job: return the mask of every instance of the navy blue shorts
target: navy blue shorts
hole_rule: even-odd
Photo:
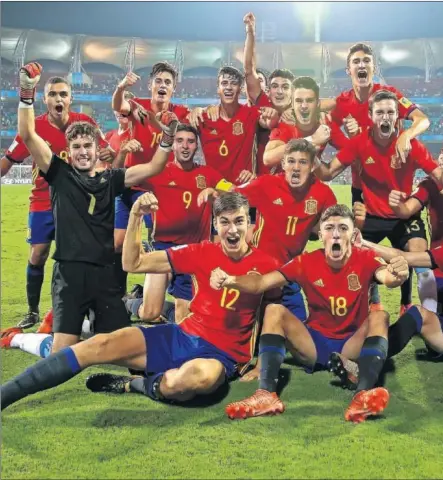
[[[130,211],[133,205],[140,195],[146,192],[128,189],[123,193],[123,194],[115,198],[115,214],[114,229],[127,229],[128,224],[129,220]],[[144,220],[146,228],[152,229],[153,225],[151,215],[145,215]]]
[[[188,300],[192,300],[193,296],[192,291],[192,280],[190,275],[184,274],[177,274],[173,273],[172,279],[169,285],[167,290],[169,294],[176,298]],[[164,250],[178,245],[168,242],[154,241],[152,244],[154,250],[159,251]]]
[[[46,210],[48,211],[29,212],[28,219],[28,232],[27,243],[32,245],[41,244],[47,244],[54,240],[55,236],[55,228],[52,210]]]
[[[299,284],[295,282],[292,282],[284,286],[282,294],[282,299],[281,304],[284,306],[301,321],[305,322],[307,318],[307,314],[302,293]]]
[[[319,332],[313,329],[306,325],[306,327],[315,345],[317,353],[316,363],[314,367],[305,367],[305,369],[308,373],[312,373],[317,370],[323,370],[327,368],[327,363],[332,352],[341,353],[343,348],[345,344],[353,334],[350,335],[343,339],[337,339],[329,338],[325,336]]]
[[[165,324],[152,327],[139,327],[145,337],[147,356],[145,373],[148,375],[158,373],[162,373],[168,370],[181,367],[185,363],[194,359],[214,359],[220,361],[224,366],[227,379],[234,377],[237,372],[237,365],[234,359],[213,345],[202,338],[197,336],[186,334],[177,324]]]

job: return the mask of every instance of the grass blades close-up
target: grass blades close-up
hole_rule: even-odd
[[[62,386],[22,399],[2,413],[2,479],[53,479],[232,478],[400,478],[443,478],[443,405],[442,400],[443,364],[415,361],[415,350],[423,346],[422,339],[416,338],[389,366],[384,382],[391,395],[390,403],[381,417],[356,425],[344,422],[344,412],[353,394],[339,387],[329,373],[323,372],[308,375],[288,359],[281,372],[282,390],[281,397],[286,406],[285,414],[278,416],[231,421],[224,415],[225,404],[253,394],[258,383],[233,382],[215,398],[185,406],[167,405],[136,394],[118,395],[90,393],[85,387],[85,379],[92,373],[103,371],[127,372],[121,368],[108,366],[90,368]],[[26,312],[25,273],[28,255],[26,240],[29,186],[1,186],[2,229],[1,282],[2,290],[2,328],[16,325]],[[37,358],[21,351],[10,349],[1,351],[3,383],[35,362]],[[379,291],[394,323],[399,311],[399,289],[389,291],[383,287]],[[53,261],[49,260],[46,267],[40,314],[46,313],[50,306],[50,283]],[[339,202],[350,204],[350,186],[333,186]],[[130,275],[128,285],[143,282],[142,276]],[[414,274],[413,301],[418,301]],[[308,249],[316,248],[319,243],[310,243]]]

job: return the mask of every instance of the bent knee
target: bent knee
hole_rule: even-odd
[[[378,325],[383,326],[381,325],[389,326],[389,324],[390,316],[388,312],[384,311],[376,311],[371,313],[369,316],[369,324],[372,326]]]
[[[139,309],[138,314],[139,318],[143,321],[153,321],[157,320],[160,316],[162,312],[162,309],[154,306],[146,305],[143,303]]]

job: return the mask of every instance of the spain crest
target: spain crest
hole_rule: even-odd
[[[305,201],[305,208],[304,212],[307,214],[312,215],[317,214],[318,210],[318,204],[317,200],[313,199],[309,199]]]
[[[391,158],[391,165],[390,163],[391,168],[396,169],[400,169],[402,165],[402,163],[401,158],[396,155],[392,155]]]
[[[197,188],[202,189],[203,189],[207,188],[206,181],[205,177],[202,175],[198,175],[196,178],[196,180]]]
[[[360,288],[361,290],[361,285],[359,281],[359,278],[357,274],[353,273],[353,274],[348,275],[347,280],[348,278],[348,287],[350,291],[358,291]]]
[[[233,123],[233,134],[236,135],[241,135],[245,132],[243,130],[243,126],[242,122],[241,122],[237,120],[237,121]]]

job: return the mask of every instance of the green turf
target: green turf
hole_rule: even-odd
[[[61,387],[32,396],[10,407],[2,416],[2,478],[189,478],[443,478],[442,448],[443,444],[442,364],[416,363],[413,351],[423,343],[418,339],[394,360],[396,371],[387,375],[386,384],[391,394],[391,402],[382,418],[356,426],[343,422],[343,412],[351,397],[350,393],[332,385],[330,376],[324,372],[310,376],[293,366],[285,365],[283,372],[291,377],[281,396],[288,409],[282,416],[231,422],[223,415],[224,404],[253,393],[257,384],[232,383],[226,397],[214,405],[196,408],[163,405],[137,395],[114,396],[89,393],[83,385],[87,375],[104,369],[92,368]],[[2,186],[2,328],[14,325],[25,312],[25,271],[28,248],[25,242],[29,186]],[[36,358],[22,352],[9,350],[1,352],[3,381],[35,362]],[[382,298],[394,319],[399,305],[399,293],[382,290]],[[49,307],[49,282],[52,262],[49,261],[42,298],[42,312]],[[339,200],[349,203],[349,187],[335,187]],[[113,366],[105,369],[119,371]],[[131,277],[131,284],[138,278]]]

